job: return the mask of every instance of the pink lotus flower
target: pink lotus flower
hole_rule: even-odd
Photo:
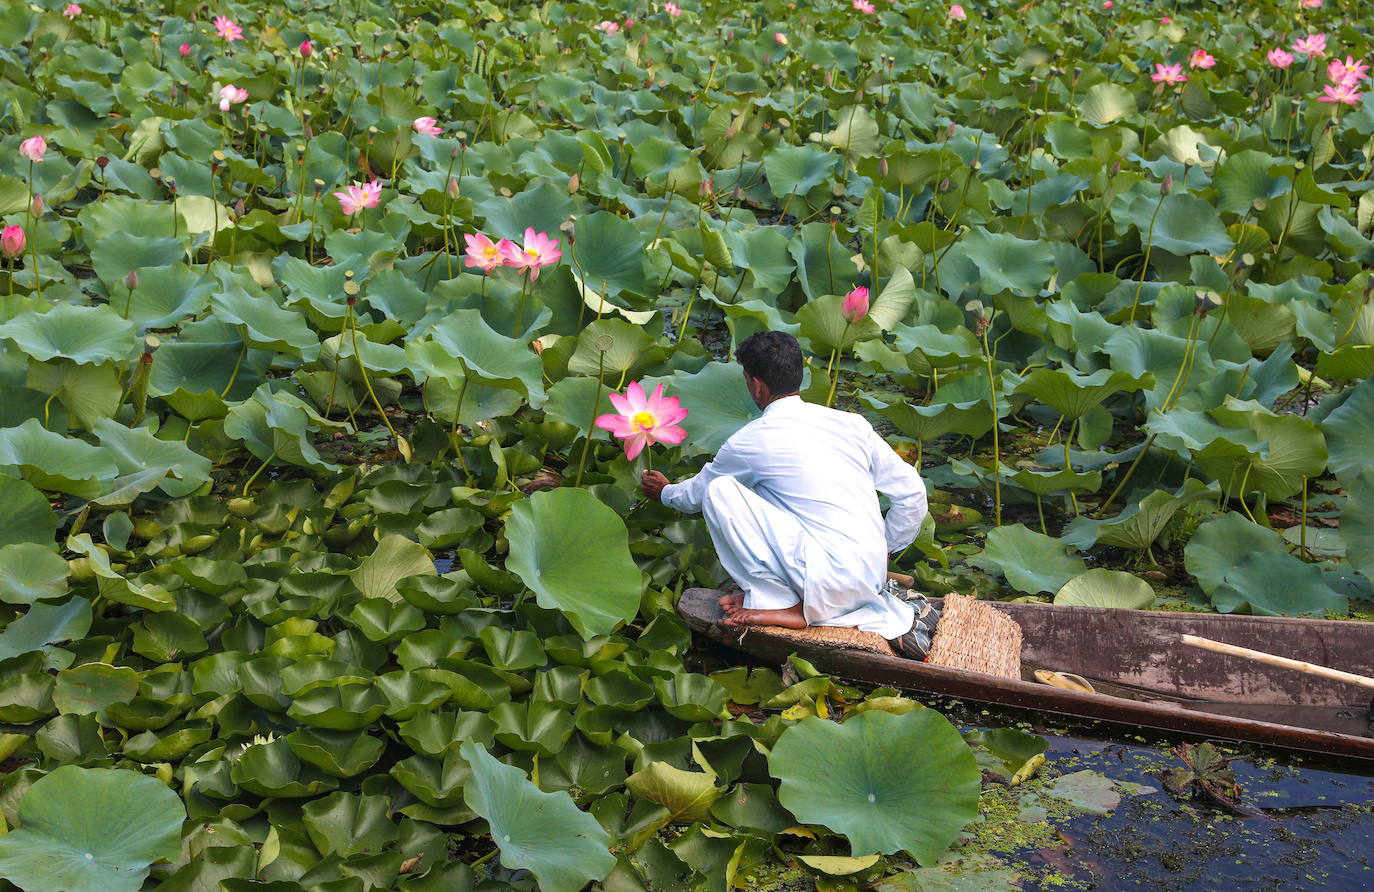
[[[217,35],[229,43],[243,39],[243,33],[242,29],[226,16],[220,15],[214,18],[213,22]]]
[[[313,45],[310,40],[303,40],[298,47],[298,52],[302,58],[310,58],[313,54]]]
[[[1293,62],[1295,57],[1291,54],[1280,48],[1275,48],[1268,51],[1267,58],[1271,65],[1279,69],[1286,69],[1290,67]]]
[[[960,4],[952,4],[949,9],[947,14],[949,19],[957,21],[965,21],[967,17],[965,10]]]
[[[443,131],[436,125],[436,118],[427,116],[417,118],[413,122],[413,127],[416,133],[434,136],[439,134]]]
[[[1114,8],[1114,4],[1113,0],[1103,0],[1101,5],[1102,9],[1106,10],[1110,10]]]
[[[19,149],[19,153],[24,157],[34,163],[42,163],[47,147],[46,140],[40,136],[34,136],[21,142]]]
[[[1172,23],[1172,18],[1168,16],[1160,17],[1160,23],[1166,25]]]
[[[479,268],[488,273],[504,265],[504,260],[501,244],[511,244],[504,239],[499,243],[493,243],[489,237],[481,233],[464,234],[467,249],[464,258],[464,265],[469,268]]]
[[[872,14],[876,11],[874,5],[866,0],[852,0],[852,5],[855,10],[865,14]]]
[[[867,316],[870,308],[868,287],[859,286],[851,290],[842,301],[841,312],[847,323],[855,323]]]
[[[540,267],[556,264],[562,258],[559,241],[544,233],[536,233],[532,227],[526,227],[523,244],[518,246],[505,238],[497,246],[505,266],[527,270],[532,281],[537,280]]]
[[[190,55],[191,51],[191,47],[187,44],[181,44],[178,49],[179,55],[184,58]]]
[[[1155,71],[1151,76],[1152,81],[1171,85],[1180,84],[1188,80],[1187,76],[1183,74],[1181,64],[1166,65],[1158,62],[1155,67]]]
[[[621,26],[617,23],[612,21],[603,21],[594,27],[608,35],[613,35],[619,32]]]
[[[628,29],[632,28],[635,23],[635,19],[627,17],[624,23],[623,27],[628,30]]]
[[[1319,9],[1322,5],[1322,0],[1300,0],[1300,7],[1307,9]]]
[[[18,225],[8,225],[0,233],[0,248],[7,257],[18,257],[23,254],[26,243],[26,237],[24,229]]]
[[[1317,98],[1320,102],[1355,105],[1359,102],[1362,94],[1357,89],[1354,82],[1343,82],[1335,84],[1328,84],[1323,87],[1323,94]]]
[[[776,32],[773,36],[776,43],[780,46],[788,46],[788,36],[782,32]]]
[[[1323,33],[1311,34],[1294,42],[1292,46],[1293,50],[1304,55],[1315,58],[1325,58],[1327,47],[1327,35]]]
[[[345,192],[334,192],[333,195],[338,198],[343,212],[350,217],[357,214],[360,210],[377,206],[382,188],[381,183],[375,179],[364,185],[349,185]]]
[[[74,19],[82,14],[82,9],[78,4],[70,3],[63,10],[62,15],[66,17],[70,20]]]
[[[1191,68],[1209,69],[1215,66],[1216,62],[1215,58],[1202,48],[1197,48],[1190,56],[1188,61]]]
[[[617,413],[601,415],[595,419],[595,425],[623,440],[626,457],[632,461],[648,446],[658,442],[677,444],[684,440],[687,432],[677,424],[688,416],[688,410],[681,408],[679,397],[664,397],[662,384],[657,385],[653,393],[647,397],[640,382],[633,382],[628,386],[625,394],[611,393],[609,398]]]
[[[1327,71],[1329,79],[1334,83],[1348,83],[1355,86],[1360,80],[1370,80],[1369,65],[1362,60],[1356,60],[1348,55],[1345,60],[1334,59],[1329,63]]]
[[[229,111],[232,105],[243,103],[248,97],[248,92],[246,89],[237,87],[232,84],[227,84],[219,90],[219,107],[221,111]]]
[[[663,8],[672,18],[676,18],[682,14],[682,10],[676,3],[670,2],[665,2]]]

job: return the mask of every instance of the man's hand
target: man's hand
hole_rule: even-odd
[[[663,489],[670,483],[664,474],[656,471],[647,471],[642,474],[641,483],[643,492],[649,499],[660,502]]]

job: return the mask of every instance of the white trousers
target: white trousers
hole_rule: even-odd
[[[744,607],[751,609],[783,609],[798,604],[804,591],[806,533],[795,516],[769,503],[733,477],[721,476],[709,481],[703,505],[703,513],[720,562],[727,572],[745,591]]]

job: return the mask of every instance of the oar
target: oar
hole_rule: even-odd
[[[1184,634],[1179,637],[1183,644],[1219,653],[1235,656],[1333,680],[1374,689],[1374,678],[1364,676],[1289,658],[1192,635]]]

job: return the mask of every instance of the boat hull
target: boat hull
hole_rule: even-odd
[[[1027,680],[1015,680],[862,651],[800,645],[760,627],[724,627],[719,591],[689,588],[681,598],[677,610],[694,630],[716,641],[762,659],[780,661],[797,652],[826,672],[846,679],[1128,727],[1241,741],[1362,760],[1374,760],[1374,737],[1366,736],[1371,692],[1358,687],[1188,647],[1177,642],[1179,634],[1193,634],[1363,674],[1374,675],[1374,624],[1319,620],[1083,608],[989,602],[1018,621],[1025,637],[1023,653],[1027,674],[1039,667],[1080,674],[1113,691],[1113,695],[1071,691]]]

